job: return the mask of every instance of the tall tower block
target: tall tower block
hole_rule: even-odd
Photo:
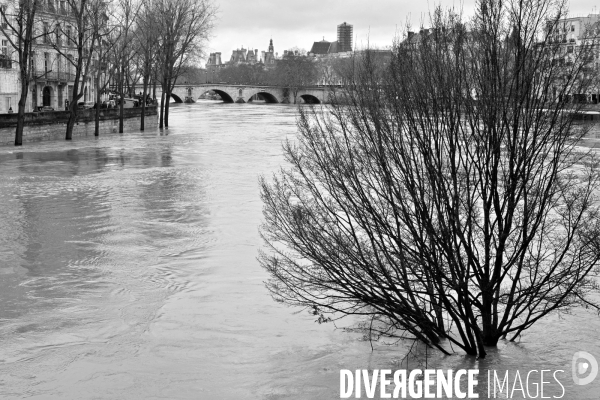
[[[353,25],[348,24],[345,22],[337,26],[337,32],[338,52],[343,52],[352,51],[353,33]]]

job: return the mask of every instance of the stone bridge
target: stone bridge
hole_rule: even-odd
[[[257,98],[263,100],[267,103],[294,103],[293,95],[290,91],[286,97],[284,87],[272,86],[232,85],[228,84],[200,84],[194,85],[182,84],[176,85],[171,96],[175,102],[180,103],[184,102],[186,98],[191,98],[196,101],[203,94],[209,91],[213,91],[220,95],[225,103],[245,103]],[[325,103],[327,99],[328,88],[321,86],[303,88],[299,90],[297,98],[298,103],[302,102],[312,104]],[[162,95],[160,88],[157,88],[157,99],[160,99]]]

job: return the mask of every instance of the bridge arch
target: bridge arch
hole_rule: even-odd
[[[249,103],[253,97],[254,99],[254,96],[257,96],[265,101],[265,103],[279,103],[278,98],[277,100],[276,96],[271,93],[264,91],[261,90],[253,94],[252,96],[248,97],[248,99]]]
[[[320,104],[321,102],[316,96],[308,94],[305,94],[300,96],[304,102],[304,103],[309,104]]]
[[[216,93],[220,96],[224,103],[233,103],[234,101],[232,97],[226,92],[222,90],[213,88],[208,88],[203,92],[205,93],[211,91],[215,92]]]
[[[171,98],[177,103],[183,103],[182,99],[176,94],[175,93],[171,93]]]

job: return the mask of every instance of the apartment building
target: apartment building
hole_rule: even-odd
[[[590,14],[586,16],[571,17],[559,20],[555,23],[549,23],[547,29],[549,42],[553,44],[560,44],[562,48],[561,56],[557,61],[568,64],[573,62],[576,57],[582,56],[579,52],[583,45],[588,52],[585,56],[586,65],[582,71],[582,77],[592,83],[588,87],[585,93],[573,93],[569,94],[571,100],[578,102],[596,104],[600,103],[600,14]]]
[[[40,0],[36,14],[35,33],[36,39],[33,44],[30,62],[31,70],[29,88],[30,92],[27,98],[26,112],[38,110],[42,108],[58,110],[64,110],[68,101],[72,96],[75,73],[75,67],[71,61],[77,61],[77,51],[75,46],[76,24],[69,2],[64,0]],[[15,112],[20,94],[20,82],[17,54],[5,38],[2,38],[2,57],[0,57],[0,113],[9,112],[10,105]],[[84,85],[84,96],[80,101],[89,101],[95,98],[93,79],[88,76],[81,78],[80,85]],[[9,10],[16,10],[19,2],[15,0],[5,1],[2,6]],[[8,10],[7,15],[12,15]]]
[[[8,26],[4,20],[0,17],[0,24],[2,24],[3,31],[0,31],[0,113],[6,113],[10,111],[16,111],[18,101],[19,91],[18,65],[13,60],[14,50],[10,44],[6,35],[1,32],[8,30]],[[14,6],[13,2],[0,2],[0,6],[6,14],[10,14]]]

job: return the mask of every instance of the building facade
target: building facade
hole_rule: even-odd
[[[36,14],[34,34],[35,38],[32,48],[30,63],[31,72],[29,86],[30,92],[27,97],[26,112],[36,111],[44,107],[48,110],[64,110],[68,101],[72,98],[75,74],[75,64],[78,56],[75,41],[77,29],[73,11],[66,0],[40,0]],[[1,38],[3,58],[0,62],[0,113],[9,112],[9,106],[15,113],[20,93],[20,78],[17,51],[8,44],[7,39]],[[83,87],[84,97],[79,101],[91,101],[95,99],[95,91],[93,79],[89,76],[82,76],[80,82]],[[12,0],[6,6],[8,16],[17,12],[18,1]],[[97,60],[92,60],[92,66],[98,66]]]
[[[206,68],[207,74],[216,74],[220,68],[242,64],[262,64],[267,68],[275,66],[277,55],[274,50],[273,40],[270,39],[268,51],[262,51],[259,57],[259,53],[258,49],[250,50],[244,48],[233,50],[229,61],[223,63],[221,59],[221,52],[210,53],[209,57],[205,66]]]
[[[78,61],[78,57],[75,40],[76,30],[76,22],[68,2],[63,0],[43,0],[38,14],[39,18],[36,31],[41,32],[41,36],[33,46],[32,61],[32,75],[30,85],[31,95],[28,99],[29,106],[28,111],[34,110],[44,106],[57,110],[64,110],[68,101],[72,98],[76,68],[73,63]],[[80,83],[83,87],[84,96],[79,100],[85,102],[95,100],[95,91],[93,85],[93,81],[90,76],[82,76]]]
[[[0,113],[8,113],[9,111],[16,111],[20,89],[19,73],[18,64],[14,61],[16,54],[9,41],[7,35],[8,26],[4,20],[0,17],[0,24],[2,24],[2,31],[0,31]],[[7,16],[15,12],[16,1],[10,1],[0,5]]]
[[[560,45],[559,57],[553,61],[568,66],[581,57],[585,57],[585,64],[580,73],[581,79],[585,80],[585,90],[580,93],[569,93],[567,100],[579,103],[600,104],[600,14],[590,14],[584,17],[573,17],[562,19],[554,23],[549,23],[547,27],[547,41],[553,45]],[[560,97],[555,88],[556,96]],[[581,54],[582,50],[587,54]]]
[[[276,54],[274,50],[273,40],[271,39],[270,38],[269,48],[268,46],[268,51],[262,51],[261,56],[260,62],[264,64],[266,68],[270,68],[275,66],[276,58]]]

